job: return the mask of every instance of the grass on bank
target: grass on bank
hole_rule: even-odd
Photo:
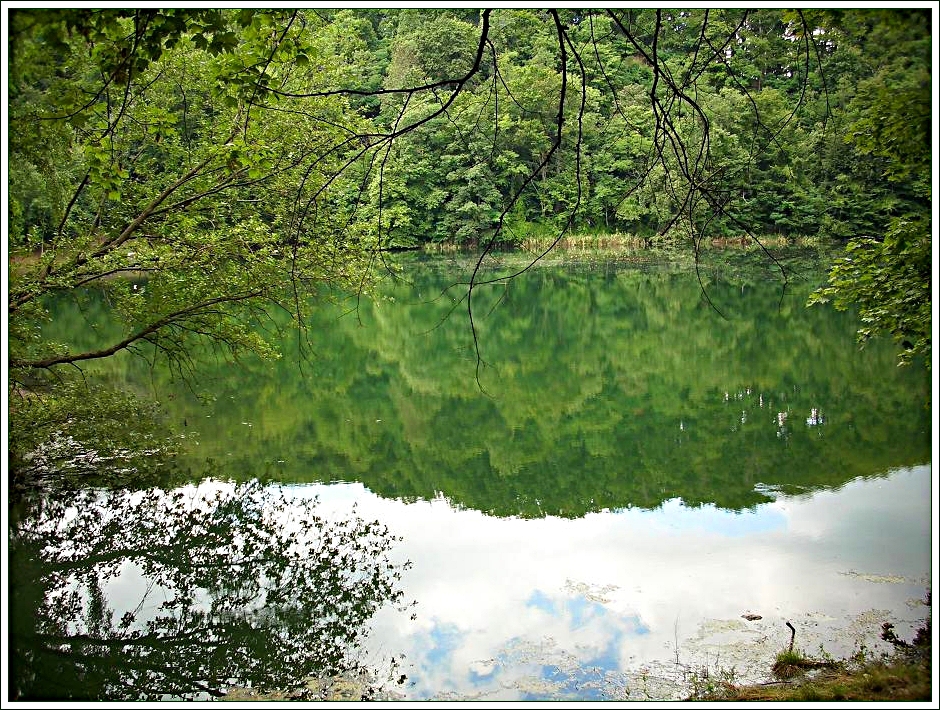
[[[524,230],[517,230],[508,234],[506,240],[500,242],[497,249],[502,251],[513,250],[534,254],[539,254],[547,250],[578,253],[604,253],[641,250],[650,248],[665,249],[672,248],[689,249],[692,237],[672,236],[668,238],[658,237],[645,237],[617,232],[564,234],[560,237],[554,229],[539,229],[534,227]],[[735,248],[743,250],[819,244],[820,237],[792,237],[776,234],[762,236],[757,240],[749,236],[704,238],[695,241],[699,250]],[[425,245],[425,251],[446,253],[467,250],[475,251],[482,246],[480,242],[457,243],[449,241]]]
[[[832,660],[819,661],[805,656],[802,652],[791,649],[779,652],[771,669],[775,677],[785,680],[799,676],[811,669],[830,668],[837,666],[836,662]]]
[[[792,640],[790,646],[778,654],[771,670],[778,681],[758,685],[738,686],[726,680],[698,686],[690,700],[753,701],[884,701],[903,702],[930,701],[932,697],[932,643],[931,620],[928,616],[911,642],[898,638],[891,623],[883,623],[881,638],[895,646],[895,653],[878,658],[867,656],[861,652],[850,660],[836,661],[829,657],[819,661],[793,649]],[[930,607],[932,595],[928,592],[923,604]]]
[[[573,234],[563,236],[554,247],[560,251],[587,252],[604,252],[675,246],[681,248],[689,248],[691,238],[647,238],[615,232],[594,234]],[[806,238],[792,238],[781,235],[762,235],[759,241],[745,235],[738,237],[706,238],[697,241],[698,249],[721,248],[741,248],[745,249],[776,248],[808,243],[814,243],[818,240]],[[525,237],[518,247],[525,251],[540,253],[552,245],[558,236],[553,234]]]
[[[838,664],[832,668],[823,670],[807,678],[757,686],[727,686],[704,700],[756,701],[931,701],[932,678],[929,658],[915,661],[904,657],[889,660],[871,661],[856,668],[848,669]]]

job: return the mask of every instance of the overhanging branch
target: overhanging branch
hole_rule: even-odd
[[[140,330],[107,348],[75,354],[67,354],[36,360],[12,359],[8,362],[11,368],[39,369],[48,369],[55,366],[109,357],[129,347],[139,341],[144,340],[173,324],[199,315],[211,307],[219,304],[241,302],[262,296],[265,291],[258,290],[241,294],[214,298],[177,311],[162,317]]]

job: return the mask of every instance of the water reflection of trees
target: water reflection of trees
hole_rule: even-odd
[[[287,481],[357,480],[384,497],[432,499],[441,493],[457,505],[505,516],[581,515],[606,508],[656,508],[671,498],[741,510],[768,500],[757,485],[837,488],[852,479],[930,460],[930,416],[921,403],[929,397],[923,369],[896,367],[896,349],[889,343],[871,342],[861,354],[853,337],[857,324],[850,314],[804,307],[813,280],[796,281],[785,291],[748,265],[722,267],[723,277],[707,280],[708,296],[727,318],[723,318],[703,300],[697,275],[680,269],[543,268],[516,279],[505,290],[480,292],[479,335],[488,366],[481,374],[487,393],[476,387],[473,345],[449,295],[438,297],[458,276],[421,262],[406,270],[407,279],[386,285],[387,300],[359,303],[355,318],[341,316],[350,304],[314,309],[308,324],[309,347],[316,355],[298,372],[296,351],[275,365],[247,363],[237,378],[225,363],[201,369],[200,385],[220,403],[210,410],[183,395],[166,404],[173,418],[201,436],[191,474],[200,476],[206,455],[230,463],[233,470],[260,472]],[[133,373],[128,369],[127,382],[169,377],[164,371]],[[825,414],[825,427],[802,425],[814,409]],[[172,383],[159,380],[160,391],[171,391]]]
[[[39,500],[10,529],[10,694],[17,699],[153,699],[220,695],[227,685],[288,689],[310,678],[364,671],[360,650],[369,618],[384,604],[401,604],[402,593],[397,587],[404,566],[389,557],[395,540],[381,524],[356,518],[329,522],[316,512],[316,500],[288,500],[282,490],[251,483],[115,494],[87,491]]]
[[[755,484],[835,488],[858,476],[878,475],[894,467],[921,463],[929,458],[929,413],[920,406],[925,394],[923,376],[896,368],[894,349],[871,346],[860,355],[847,314],[803,308],[811,284],[794,284],[782,302],[778,283],[709,283],[710,298],[728,315],[725,321],[704,303],[695,274],[625,270],[598,273],[546,268],[514,282],[490,316],[479,320],[484,351],[492,366],[482,374],[488,393],[477,389],[462,323],[444,319],[449,299],[416,304],[416,294],[439,294],[450,276],[417,270],[407,272],[413,282],[390,288],[391,302],[360,308],[361,328],[354,319],[336,320],[336,313],[318,312],[309,329],[317,356],[310,366],[313,377],[300,377],[288,360],[261,376],[221,379],[216,394],[225,405],[200,418],[201,456],[247,422],[255,424],[241,445],[226,446],[225,457],[252,471],[268,460],[273,476],[358,480],[380,496],[431,499],[440,491],[456,504],[498,515],[575,516],[606,508],[655,508],[670,499],[742,510],[768,500]],[[826,428],[801,425],[814,409],[826,412]],[[790,413],[782,425],[776,414]]]

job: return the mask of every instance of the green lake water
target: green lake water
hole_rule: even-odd
[[[539,266],[512,280],[474,291],[475,348],[464,297],[467,262],[405,257],[399,278],[384,281],[376,299],[338,299],[315,309],[302,338],[286,338],[279,362],[202,362],[194,382],[184,383],[128,357],[109,364],[110,381],[160,399],[187,443],[173,470],[190,497],[206,490],[234,490],[256,479],[291,505],[316,498],[324,519],[375,518],[400,539],[389,553],[393,561],[412,563],[400,578],[407,611],[387,605],[361,622],[369,631],[357,654],[376,669],[397,658],[393,696],[409,699],[665,699],[683,697],[696,670],[734,669],[736,680],[766,680],[774,655],[789,642],[788,620],[798,628],[797,646],[847,656],[862,645],[878,649],[881,624],[890,619],[903,637],[925,614],[918,602],[931,585],[931,459],[930,376],[923,364],[898,369],[893,345],[878,340],[859,350],[854,315],[804,304],[823,277],[807,260],[796,261],[786,288],[766,264],[736,263],[695,269],[657,259]],[[129,561],[84,594],[119,616],[167,585]],[[95,499],[104,512],[82,535],[115,535],[115,527],[141,525],[126,494],[100,492]],[[103,305],[91,303],[69,314],[72,342],[87,345],[110,327]],[[61,633],[88,634],[89,615],[76,612]],[[61,585],[81,586],[80,578],[61,577]],[[197,663],[175,673],[199,674]]]

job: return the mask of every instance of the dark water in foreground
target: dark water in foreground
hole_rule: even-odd
[[[756,270],[706,270],[707,304],[693,272],[660,264],[539,268],[505,285],[480,291],[473,305],[483,366],[479,373],[461,290],[446,288],[464,276],[437,263],[415,262],[373,302],[322,307],[309,324],[306,347],[312,355],[298,368],[294,339],[280,362],[206,366],[195,391],[130,362],[117,362],[109,376],[137,388],[153,381],[192,444],[178,463],[190,480],[177,494],[86,491],[83,498],[51,504],[24,524],[32,575],[44,582],[21,595],[23,639],[39,629],[49,657],[24,651],[23,673],[56,667],[63,690],[101,686],[113,698],[211,693],[221,683],[290,685],[307,674],[344,674],[397,662],[391,690],[405,698],[547,699],[681,698],[702,668],[759,681],[790,637],[785,620],[798,627],[797,647],[840,656],[877,645],[881,622],[892,620],[903,637],[925,612],[917,603],[931,583],[931,446],[928,373],[921,365],[899,370],[892,346],[876,342],[859,352],[853,315],[803,306],[816,277],[796,278],[786,291]],[[354,514],[387,527],[393,541],[348,521]],[[76,314],[74,340],[86,337]]]

